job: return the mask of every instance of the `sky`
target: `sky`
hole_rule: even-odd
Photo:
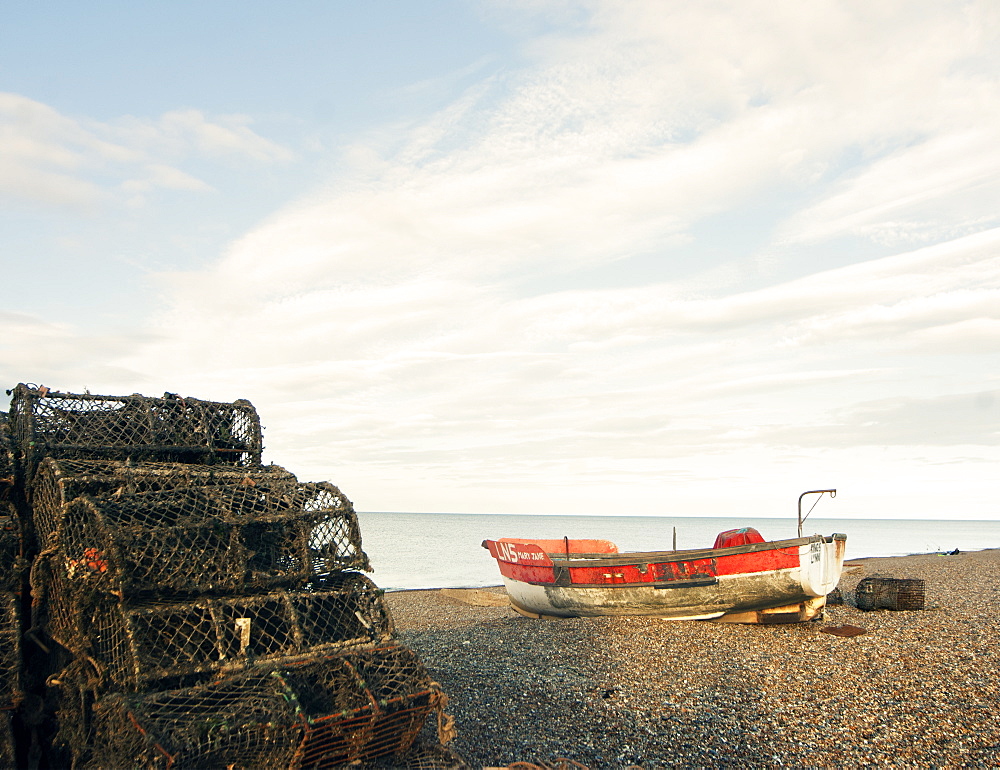
[[[800,492],[835,487],[813,517],[1000,519],[1000,9],[996,2],[713,0],[462,0],[89,2],[4,0],[0,5],[0,384],[35,383],[66,392],[178,394],[209,400],[252,400],[264,425],[265,456],[307,480],[331,480],[363,511],[794,517]]]

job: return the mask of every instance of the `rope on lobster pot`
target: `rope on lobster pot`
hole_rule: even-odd
[[[458,732],[455,723],[454,717],[444,712],[450,698],[443,692],[439,683],[432,681],[430,685],[431,691],[431,703],[436,712],[438,738],[441,745],[446,745],[457,737]]]

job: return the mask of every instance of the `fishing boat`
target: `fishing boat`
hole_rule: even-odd
[[[513,609],[529,617],[566,617],[620,615],[644,615],[681,620],[713,620],[748,623],[784,623],[806,621],[821,615],[828,594],[838,585],[843,565],[846,535],[814,536],[766,542],[754,528],[721,533],[712,549],[619,553],[615,544],[607,540],[502,538],[482,542],[497,561]]]
[[[842,572],[846,543],[846,534],[801,536],[802,521],[800,496],[799,538],[766,542],[758,530],[748,527],[720,532],[712,548],[702,549],[619,553],[617,546],[608,540],[506,538],[482,541],[497,562],[513,609],[526,616],[535,618],[622,615],[641,615],[680,620],[708,620],[743,623],[791,623],[820,617],[828,594],[837,586]]]

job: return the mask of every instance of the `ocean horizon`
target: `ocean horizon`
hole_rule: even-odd
[[[599,538],[614,541],[621,551],[671,550],[675,535],[677,549],[711,547],[719,531],[746,526],[756,527],[767,541],[797,537],[797,520],[793,517],[695,517],[425,513],[389,512],[358,512],[363,544],[373,566],[372,580],[386,591],[499,585],[501,581],[496,563],[481,546],[483,540],[505,537],[570,538]],[[843,533],[847,535],[846,559],[1000,548],[1000,522],[985,520],[881,519],[852,519],[810,516],[803,525],[803,535]]]

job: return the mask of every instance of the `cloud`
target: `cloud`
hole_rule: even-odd
[[[1000,154],[995,138],[1000,118],[992,115],[986,127],[929,139],[916,146],[903,148],[869,166],[852,178],[843,182],[824,200],[798,214],[784,225],[783,238],[791,243],[816,241],[846,234],[857,235],[890,245],[937,241],[997,225],[1000,220]]]
[[[294,157],[291,151],[254,133],[248,126],[249,119],[241,116],[223,116],[212,122],[197,110],[171,111],[153,121],[127,117],[112,123],[69,117],[48,106],[16,93],[0,93],[0,196],[12,202],[76,208],[112,201],[122,192],[134,198],[135,191],[176,190],[203,192],[213,190],[211,185],[177,166],[195,165],[199,159],[224,156],[250,159],[260,163],[287,162]]]
[[[794,428],[785,426],[771,430],[764,430],[753,439],[766,444],[800,444],[829,447],[890,446],[920,447],[929,446],[964,446],[982,445],[993,447],[1000,445],[1000,390],[986,390],[923,399],[911,398],[895,398],[859,403],[837,412],[834,424],[816,424]]]
[[[425,457],[438,451],[504,454],[504,447],[550,445],[563,435],[575,453],[677,454],[667,446],[725,446],[735,433],[748,438],[775,419],[802,419],[814,412],[816,393],[833,399],[825,411],[876,395],[885,377],[909,355],[956,355],[988,337],[1000,306],[997,230],[955,238],[991,224],[953,206],[931,221],[921,207],[959,201],[990,179],[991,148],[985,140],[994,110],[981,104],[997,85],[968,63],[990,59],[988,36],[976,32],[977,18],[935,8],[915,17],[894,10],[760,4],[663,11],[657,3],[599,4],[589,24],[564,38],[553,32],[529,52],[533,68],[493,77],[392,145],[354,146],[354,173],[276,215],[237,241],[212,270],[172,277],[173,309],[160,320],[174,341],[156,354],[180,369],[188,362],[254,377],[268,403],[317,404],[308,421],[289,418],[297,431],[375,436],[373,455]],[[743,291],[685,281],[644,279],[636,285],[561,289],[557,278],[651,254],[666,263],[700,258],[695,225],[778,190],[805,190],[800,206],[770,210],[776,248],[836,237],[845,230],[872,237],[912,213],[941,245],[915,250],[887,250],[885,257],[831,269],[817,263],[801,277]],[[660,438],[642,443],[633,431],[637,419]],[[351,451],[368,454],[349,436]]]
[[[110,128],[126,143],[141,146],[149,153],[182,156],[194,153],[210,157],[230,156],[238,158],[248,158],[264,163],[286,162],[294,159],[294,152],[253,132],[249,127],[252,119],[244,115],[222,115],[209,122],[201,111],[193,109],[172,110],[155,119],[126,117]]]
[[[80,204],[97,200],[102,194],[100,187],[92,182],[81,178],[81,172],[89,165],[110,160],[136,160],[126,150],[103,141],[76,122],[61,115],[51,108],[16,94],[0,93],[0,195],[12,200],[26,199],[64,205]]]
[[[153,164],[145,168],[146,176],[142,179],[130,179],[122,183],[122,188],[130,192],[143,192],[158,187],[169,189],[199,191],[208,191],[213,189],[207,183],[169,166]]]
[[[232,248],[220,267],[226,285],[266,286],[269,293],[294,292],[300,287],[416,277],[428,272],[501,281],[515,272],[532,276],[559,275],[657,252],[663,261],[682,259],[700,221],[779,196],[800,196],[804,204],[776,223],[775,247],[784,248],[850,233],[893,247],[930,243],[993,227],[999,189],[994,182],[1000,157],[989,140],[997,133],[1000,98],[996,79],[987,76],[997,26],[981,5],[966,15],[946,6],[911,15],[891,6],[868,9],[821,3],[805,11],[791,4],[756,3],[664,11],[659,3],[597,4],[589,25],[573,35],[550,34],[528,51],[534,67],[479,82],[451,106],[384,146],[354,147],[350,158],[366,160],[330,194],[320,193],[275,216]],[[268,257],[278,251],[297,255],[279,262]]]
[[[148,336],[110,359],[117,373],[133,372],[145,387],[213,398],[251,397],[264,417],[270,457],[314,479],[332,476],[370,508],[505,510],[595,510],[627,497],[630,512],[662,512],[664,502],[760,491],[828,473],[875,490],[889,476],[960,456],[985,461],[997,458],[995,435],[976,418],[979,401],[996,396],[996,332],[1000,319],[1000,227],[995,220],[996,47],[997,17],[988,4],[846,5],[839,3],[722,3],[667,7],[657,2],[589,3],[569,28],[547,26],[525,45],[522,67],[498,71],[431,116],[355,139],[343,152],[337,176],[240,236],[205,270],[157,275],[166,308],[152,316]],[[143,159],[128,166],[126,193],[159,188],[204,189],[177,158],[234,153],[276,164],[287,156],[248,132],[247,123],[180,109],[157,120],[126,119],[98,135]],[[970,462],[947,478],[966,481],[976,473]]]
[[[98,393],[104,386],[114,392],[146,377],[143,373],[127,369],[119,363],[129,352],[150,342],[148,335],[140,330],[129,330],[118,333],[96,333],[74,324],[52,321],[32,314],[0,312],[0,380],[7,389],[27,378],[35,383],[65,389],[69,383],[80,383],[80,391],[92,385]]]
[[[620,464],[624,459],[689,463],[688,456],[797,443],[814,449],[868,446],[880,436],[887,445],[894,421],[911,419],[913,410],[886,410],[878,433],[853,414],[890,387],[903,399],[926,400],[919,380],[951,365],[942,361],[969,354],[980,361],[991,349],[945,347],[935,335],[984,334],[987,329],[956,329],[978,316],[981,324],[996,324],[1000,297],[997,232],[838,269],[754,291],[712,298],[690,297],[667,283],[635,288],[550,292],[528,298],[513,297],[508,286],[438,279],[314,290],[244,305],[238,296],[212,303],[213,282],[181,290],[185,302],[162,320],[164,341],[127,367],[177,372],[213,390],[239,382],[282,431],[268,441],[275,453],[308,465],[320,454],[330,462],[385,468],[413,465],[432,475],[451,462],[451,472],[482,479],[489,465],[506,468],[514,455],[546,466],[571,458]],[[957,420],[945,437],[951,442],[983,444],[983,425]],[[969,367],[967,380],[952,373],[949,387],[968,388],[980,375]],[[896,436],[915,438],[914,431],[903,425]]]

